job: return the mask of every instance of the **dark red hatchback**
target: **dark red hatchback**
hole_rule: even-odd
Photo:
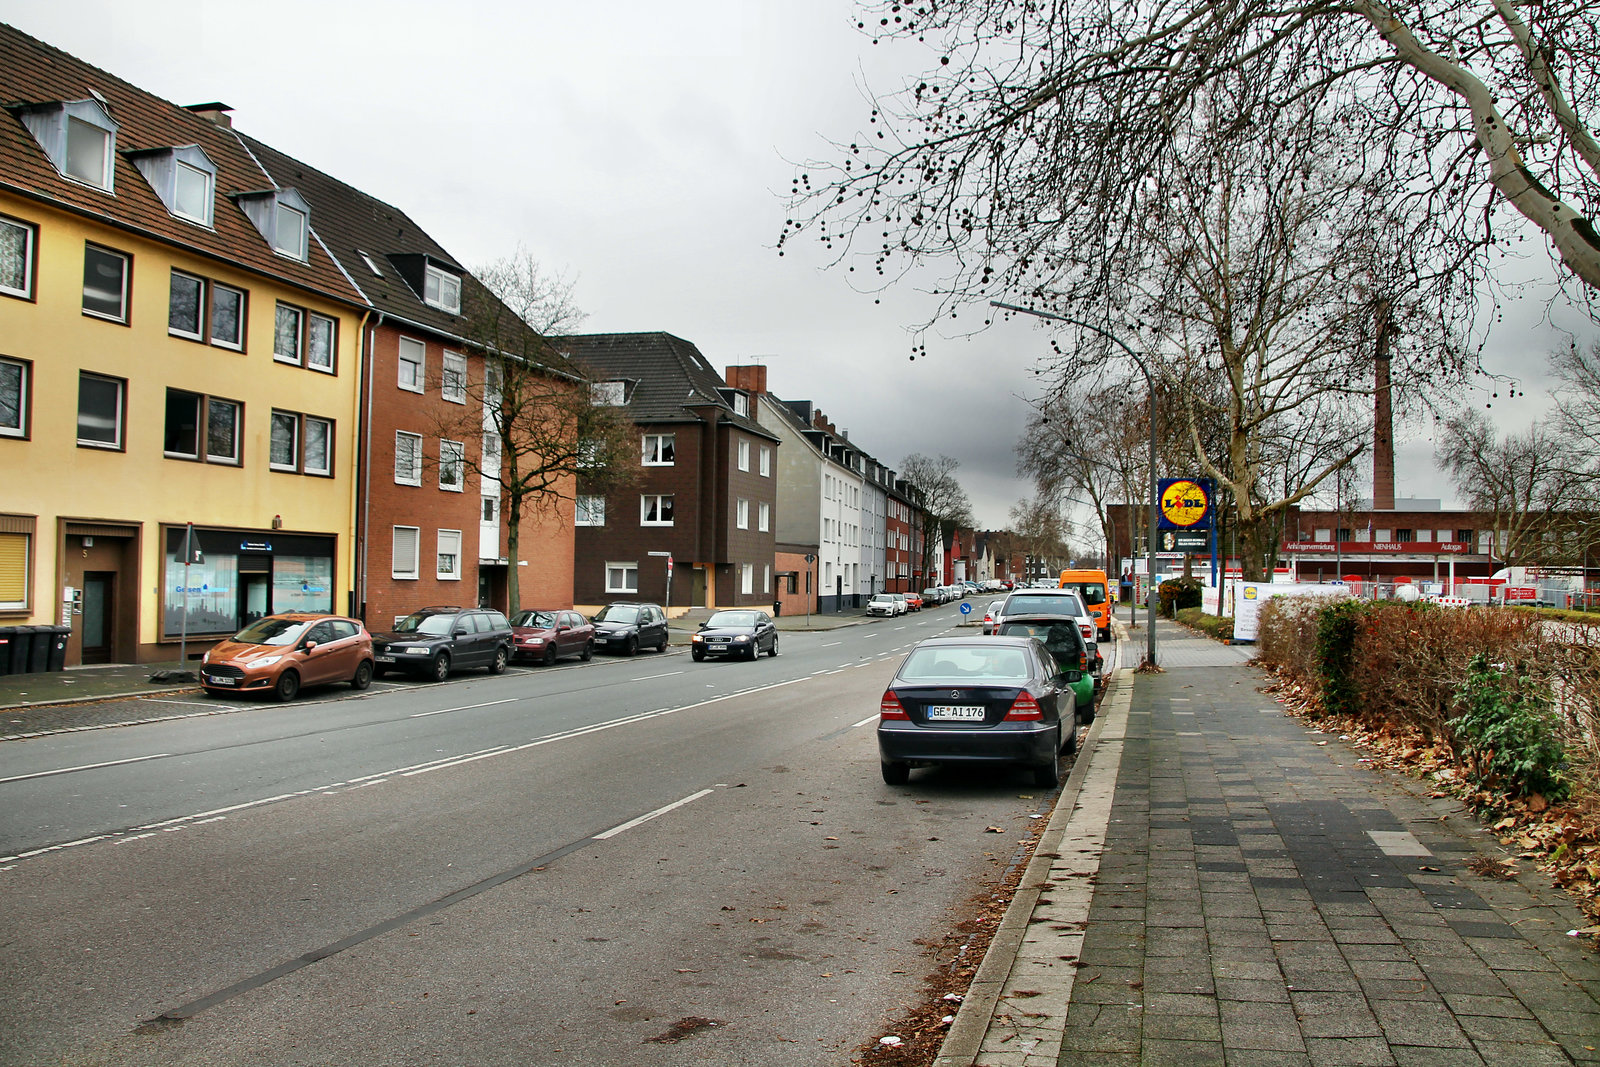
[[[595,641],[594,627],[580,613],[570,610],[525,610],[512,615],[513,641],[513,659],[529,660],[552,666],[560,658],[576,655],[586,662],[592,658]]]

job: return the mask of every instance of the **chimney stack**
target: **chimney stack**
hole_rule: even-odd
[[[233,109],[229,106],[220,102],[209,102],[192,105],[186,105],[185,109],[217,125],[227,128],[232,128],[230,113]]]
[[[747,365],[745,366],[729,366],[725,368],[725,382],[730,387],[759,395],[767,393],[767,368],[763,365]]]
[[[1389,322],[1387,301],[1381,301],[1376,309],[1377,327],[1375,358],[1373,509],[1393,511],[1395,507],[1395,478],[1389,342],[1392,328]]]

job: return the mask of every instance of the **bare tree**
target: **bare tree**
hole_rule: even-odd
[[[1593,522],[1592,494],[1596,481],[1590,466],[1594,459],[1565,435],[1542,424],[1502,438],[1483,413],[1470,408],[1445,422],[1436,449],[1436,460],[1472,508],[1490,516],[1494,526],[1494,553],[1509,566],[1574,564],[1586,530]]]
[[[1581,349],[1576,346],[1555,353],[1552,358],[1552,367],[1560,384],[1556,390],[1558,425],[1562,433],[1581,446],[1577,458],[1586,464],[1593,473],[1600,474],[1600,342],[1592,342],[1588,348]]]
[[[1068,529],[1063,517],[1059,500],[1053,495],[1020,499],[1009,508],[1011,546],[1032,560],[1053,568],[1068,556],[1067,536]]]
[[[554,518],[561,501],[574,499],[579,488],[600,494],[636,476],[640,458],[626,408],[597,403],[583,369],[562,355],[560,338],[575,331],[583,316],[572,301],[570,282],[548,274],[524,251],[483,268],[462,287],[464,334],[473,351],[482,357],[482,372],[447,384],[467,401],[457,410],[439,416],[435,430],[441,439],[462,442],[461,468],[497,486],[507,530],[509,603],[513,612],[521,608],[518,565],[522,519],[535,513]]]
[[[928,574],[928,559],[935,541],[945,526],[955,528],[970,527],[974,524],[970,501],[955,474],[959,467],[958,461],[946,455],[935,457],[913,452],[904,458],[899,467],[899,475],[922,491],[920,515],[923,551],[920,565],[924,574]]]

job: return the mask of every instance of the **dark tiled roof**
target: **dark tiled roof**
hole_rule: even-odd
[[[311,205],[316,231],[376,309],[460,337],[464,329],[461,317],[426,304],[390,257],[427,257],[462,274],[464,287],[469,277],[449,253],[402,211],[253,138],[240,136],[278,185],[294,187]],[[382,275],[375,274],[361,256],[370,255]]]
[[[94,217],[112,226],[129,229],[346,302],[361,301],[342,272],[313,239],[306,264],[276,254],[230,195],[271,188],[271,182],[232,132],[8,26],[0,25],[0,162],[0,187]],[[92,91],[101,95],[118,125],[112,195],[67,179],[57,171],[13,108],[91,98]],[[130,151],[172,148],[197,143],[218,168],[212,230],[173,217],[128,157]]]
[[[578,335],[562,338],[561,347],[595,380],[625,380],[631,383],[628,406],[635,422],[703,420],[692,409],[713,406],[723,409],[723,418],[754,435],[778,441],[778,437],[751,418],[736,414],[721,392],[727,386],[694,344],[665,332]]]

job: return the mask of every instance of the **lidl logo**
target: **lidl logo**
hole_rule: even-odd
[[[1257,587],[1253,585],[1249,585],[1244,588],[1244,598],[1247,600],[1256,600],[1258,595]]]
[[[1160,497],[1160,508],[1167,521],[1174,526],[1182,528],[1192,527],[1206,519],[1209,508],[1209,496],[1205,487],[1193,480],[1175,480],[1166,486]]]

